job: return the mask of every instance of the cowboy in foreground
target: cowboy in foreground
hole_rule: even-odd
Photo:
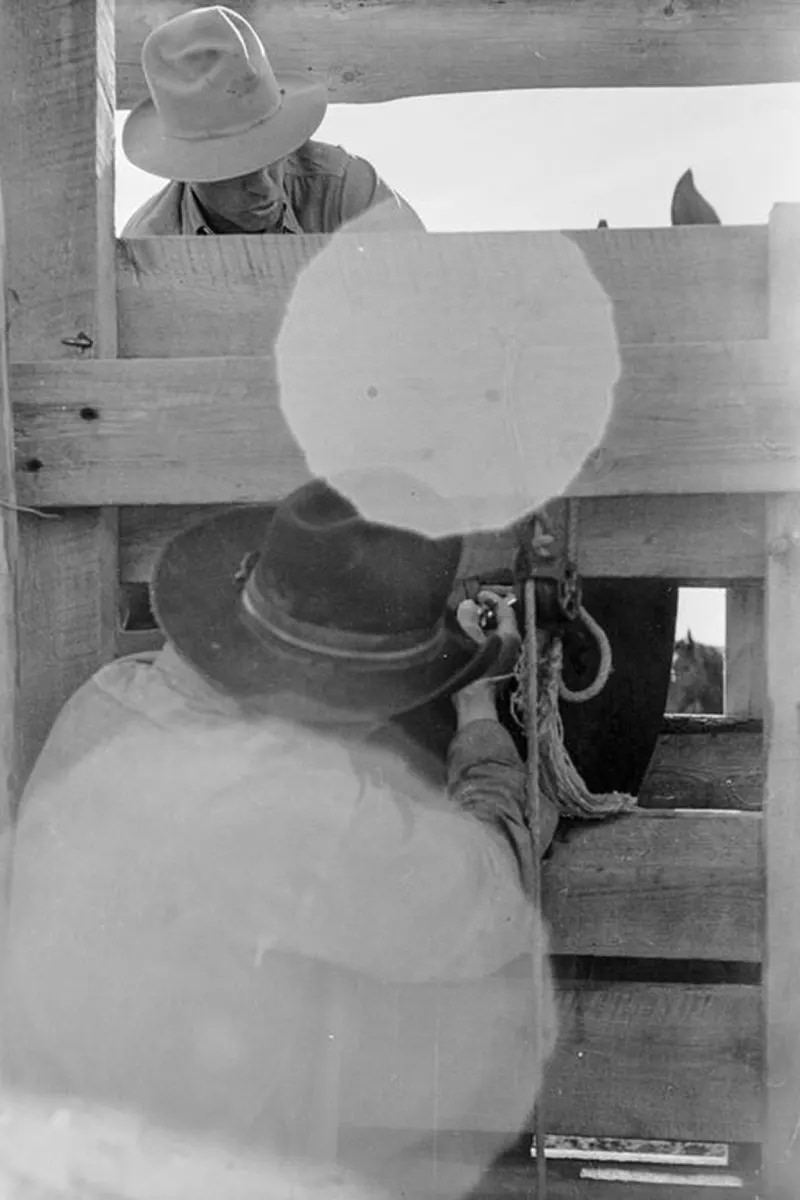
[[[370,163],[335,146],[309,140],[322,121],[327,105],[326,89],[302,75],[275,77],[259,35],[243,17],[228,8],[217,6],[191,10],[168,21],[145,38],[141,60],[151,95],[130,113],[123,130],[123,149],[133,165],[172,182],[141,206],[124,227],[123,236],[259,233],[329,233],[369,209],[375,209],[375,229],[423,230],[422,223],[410,207],[381,180]]]
[[[550,810],[535,848],[524,814],[524,770],[510,738],[497,721],[493,678],[516,648],[513,611],[497,596],[498,632],[484,636],[469,600],[454,618],[447,607],[461,552],[461,538],[435,539],[367,521],[329,485],[316,480],[278,504],[242,507],[202,521],[175,536],[163,553],[153,578],[154,611],[169,642],[153,661],[127,658],[103,668],[65,705],[23,796],[15,843],[3,1025],[5,1082],[26,1091],[132,1110],[169,1128],[307,1162],[338,1161],[398,1197],[461,1197],[526,1122],[553,1039],[552,996],[545,977],[545,1012],[533,1012],[534,976],[547,971],[539,917],[529,892],[532,863],[552,838],[556,817]],[[445,790],[438,790],[373,735],[391,718],[449,694],[458,713]],[[458,1154],[439,1162],[437,1136],[443,1128],[461,1132]],[[535,1045],[537,1019],[546,1033]]]

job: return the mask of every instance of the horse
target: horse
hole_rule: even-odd
[[[723,698],[724,658],[720,648],[695,641],[688,630],[687,637],[676,642],[674,651],[670,686],[667,699],[667,711],[681,713],[722,713],[724,709]]]

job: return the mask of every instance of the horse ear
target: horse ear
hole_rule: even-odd
[[[692,635],[691,630],[687,630],[686,644],[688,649],[693,649],[695,644]]]
[[[609,228],[608,222],[605,218],[601,218],[598,223],[597,228],[600,229],[605,229]]]
[[[693,177],[693,173],[690,168],[679,179],[674,190],[671,205],[671,221],[673,226],[684,225],[721,224],[720,218],[715,210],[696,188]]]

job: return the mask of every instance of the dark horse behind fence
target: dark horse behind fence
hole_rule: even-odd
[[[689,630],[686,638],[676,642],[673,658],[671,681],[667,701],[667,711],[681,713],[722,713],[724,709],[723,701],[724,657],[719,648],[694,641]]]

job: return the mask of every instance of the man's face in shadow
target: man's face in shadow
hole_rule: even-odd
[[[212,229],[217,233],[267,233],[281,230],[285,198],[283,186],[283,171],[284,159],[263,168],[229,179],[191,184],[192,189]]]

